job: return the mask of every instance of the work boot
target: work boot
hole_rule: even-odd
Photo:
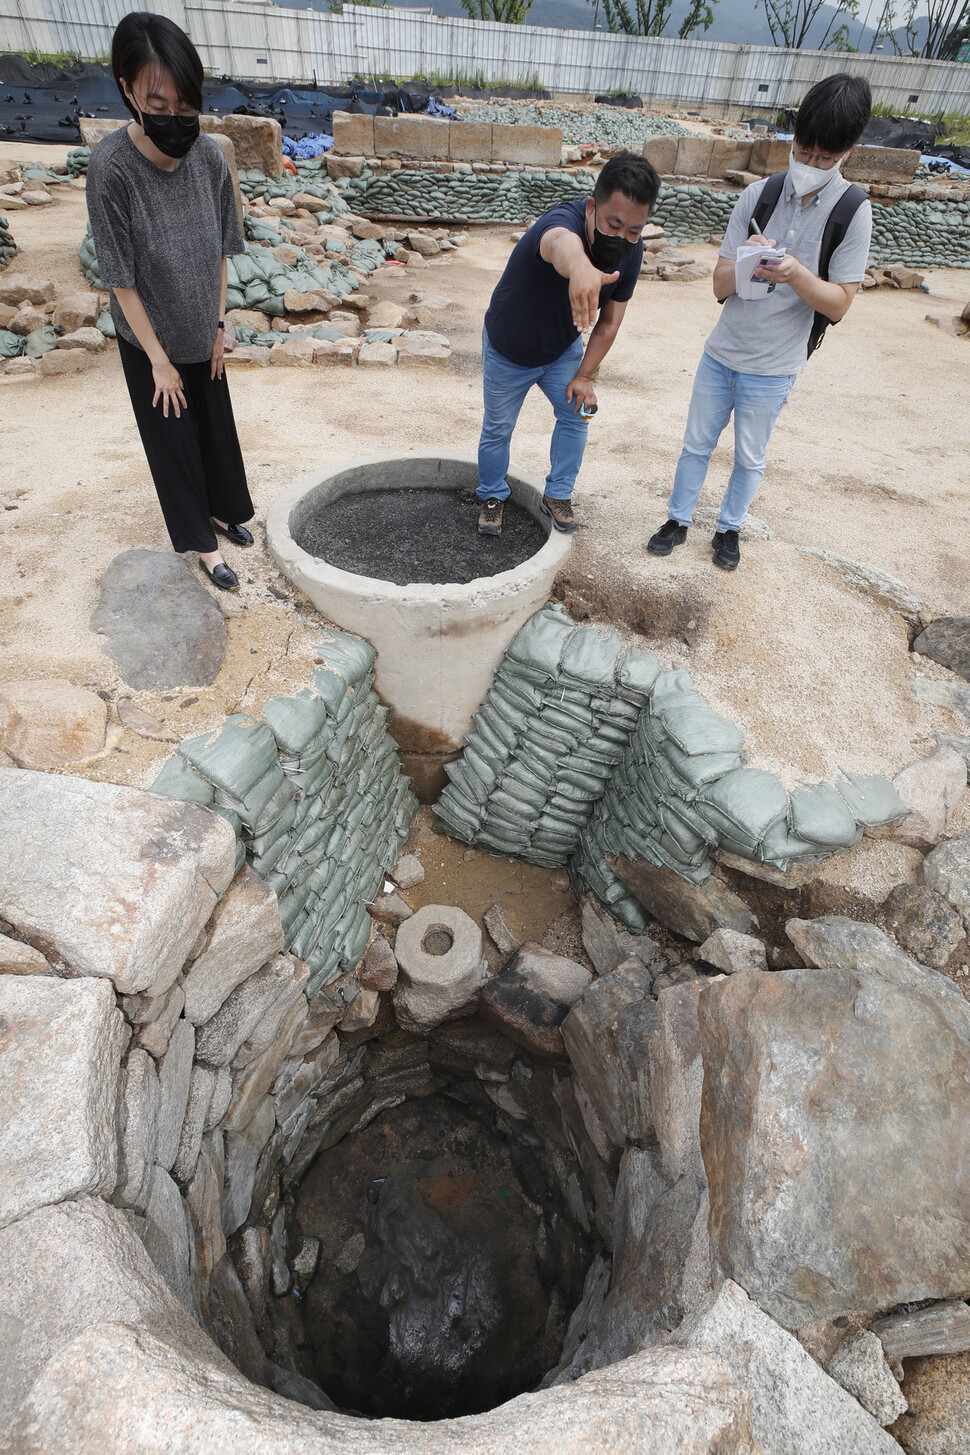
[[[651,536],[647,544],[647,550],[652,553],[663,556],[671,555],[673,547],[684,543],[687,537],[688,527],[681,524],[673,519],[668,519],[660,529]]]
[[[740,562],[739,537],[739,530],[732,529],[725,531],[717,531],[714,535],[711,542],[714,552],[712,559],[713,564],[725,570],[735,570]]]
[[[554,528],[558,531],[564,533],[574,533],[580,529],[580,523],[575,519],[570,498],[558,499],[544,495],[541,506],[541,513],[550,519]]]
[[[478,532],[485,535],[500,536],[502,529],[504,502],[494,497],[484,501],[479,515]]]

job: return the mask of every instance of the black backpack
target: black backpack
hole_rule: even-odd
[[[844,239],[849,223],[859,207],[866,200],[866,193],[857,184],[852,184],[839,198],[826,221],[820,245],[818,264],[818,277],[827,281],[830,262],[835,251]],[[788,172],[781,172],[768,177],[749,224],[749,235],[763,232],[781,195]],[[807,348],[807,357],[811,356],[821,343],[826,330],[833,322],[820,312],[815,311]]]

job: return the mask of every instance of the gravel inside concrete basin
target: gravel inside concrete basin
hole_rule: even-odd
[[[479,535],[477,525],[480,503],[471,491],[407,488],[347,494],[307,516],[293,536],[302,549],[333,566],[352,573],[406,585],[414,583],[465,583],[512,569],[536,554],[547,540],[543,528],[528,511],[510,500],[505,503],[502,534],[498,537]]]

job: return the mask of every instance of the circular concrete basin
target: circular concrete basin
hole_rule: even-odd
[[[303,549],[296,541],[306,520],[330,503],[350,493],[399,489],[474,490],[478,480],[475,456],[440,452],[423,456],[377,455],[347,460],[299,479],[276,499],[267,516],[267,544],[278,566],[334,625],[364,637],[377,650],[377,689],[390,711],[389,728],[399,744],[420,798],[430,799],[441,780],[440,765],[459,748],[507,646],[520,626],[548,601],[554,581],[569,553],[571,537],[549,530],[540,550],[514,568],[462,584],[399,584],[339,569]],[[543,485],[520,474],[507,474],[512,499],[539,521]]]

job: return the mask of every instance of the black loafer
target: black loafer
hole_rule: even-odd
[[[218,563],[210,570],[200,558],[199,564],[211,582],[220,589],[227,590],[234,590],[238,588],[239,584],[236,574],[223,562]]]
[[[213,527],[216,533],[225,537],[236,545],[243,546],[250,546],[254,544],[254,537],[245,527],[230,523],[224,528],[213,520]]]

